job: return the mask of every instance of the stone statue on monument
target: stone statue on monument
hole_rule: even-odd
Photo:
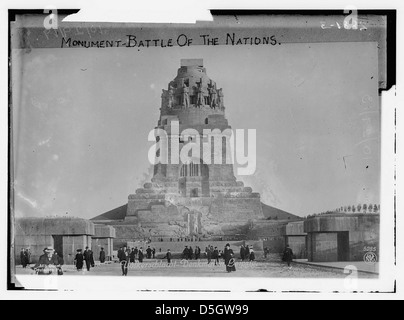
[[[197,86],[196,106],[200,107],[200,106],[204,105],[204,101],[202,90],[202,78],[200,78],[200,82],[196,82]]]
[[[190,100],[189,93],[189,89],[184,82],[182,85],[182,104],[184,108],[189,108]]]
[[[212,80],[209,85],[208,89],[210,100],[210,107],[214,109],[216,109],[217,101],[217,96],[216,85],[212,83]]]
[[[174,89],[172,85],[171,86],[171,82],[169,85],[168,92],[168,108],[172,108],[173,107],[174,97]]]

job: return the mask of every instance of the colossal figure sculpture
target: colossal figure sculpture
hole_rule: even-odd
[[[189,90],[185,83],[183,83],[182,88],[182,105],[186,108],[188,108],[190,103],[189,98]]]

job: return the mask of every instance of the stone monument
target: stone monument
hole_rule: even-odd
[[[167,90],[163,90],[160,115],[156,129],[166,130],[168,140],[177,140],[179,144],[178,149],[173,148],[171,143],[168,143],[168,163],[155,163],[153,177],[133,194],[129,194],[125,217],[117,221],[110,220],[101,215],[92,219],[98,223],[114,224],[117,239],[130,241],[144,239],[175,241],[182,239],[244,239],[253,223],[261,219],[265,222],[259,193],[254,192],[235,177],[232,164],[226,162],[226,153],[230,151],[225,139],[220,147],[222,160],[220,164],[215,161],[207,164],[202,157],[185,163],[172,163],[171,158],[172,153],[180,153],[181,149],[195,143],[195,139],[206,141],[203,130],[207,129],[224,131],[231,128],[225,115],[226,108],[223,103],[223,90],[208,76],[202,59],[183,59],[176,76],[168,85]],[[191,128],[199,132],[199,137],[188,137],[187,141],[173,129],[175,123],[180,131]],[[212,149],[212,160],[217,151]]]

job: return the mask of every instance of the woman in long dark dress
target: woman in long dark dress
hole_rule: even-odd
[[[142,263],[144,258],[144,256],[142,248],[141,247],[138,253],[138,259],[140,263]]]
[[[123,276],[127,276],[128,270],[128,266],[130,262],[130,251],[131,250],[127,249],[122,256],[121,266],[122,270],[122,274]]]
[[[84,257],[82,253],[82,251],[83,250],[79,249],[78,248],[77,253],[74,260],[75,262],[76,267],[78,271],[82,270],[83,269],[83,265]]]
[[[292,262],[293,258],[293,254],[292,249],[288,246],[290,245],[286,245],[286,247],[283,254],[283,262],[284,260],[287,264],[289,268],[291,268],[290,263]]]
[[[232,249],[230,249],[230,245],[228,244],[226,244],[226,246],[224,250],[224,258],[226,267],[226,271],[229,272],[236,271],[235,264],[234,253]]]

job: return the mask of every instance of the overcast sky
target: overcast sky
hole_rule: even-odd
[[[17,215],[31,216],[68,215],[89,218],[127,203],[127,197],[146,181],[150,166],[146,155],[151,144],[147,139],[149,131],[156,126],[159,116],[161,91],[175,77],[181,58],[203,58],[207,73],[223,90],[227,117],[233,129],[257,129],[257,170],[255,175],[239,177],[248,186],[261,193],[262,202],[298,215],[305,215],[332,209],[344,205],[363,203],[379,203],[380,159],[380,116],[377,92],[377,43],[318,43],[313,44],[285,44],[278,46],[221,46],[213,47],[203,46],[137,49],[123,48],[93,49],[34,49],[29,52],[14,50],[14,59],[20,62],[13,64],[15,209]]]

